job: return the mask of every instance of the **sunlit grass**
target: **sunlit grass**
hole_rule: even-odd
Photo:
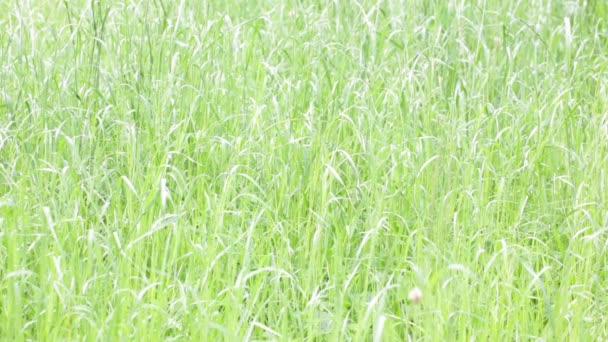
[[[0,12],[0,340],[146,340],[352,340],[356,341],[449,340],[602,340],[608,338],[608,208],[607,5],[600,1],[395,1],[107,1],[1,2]]]

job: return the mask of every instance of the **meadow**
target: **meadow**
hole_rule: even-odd
[[[30,0],[0,2],[0,341],[563,341],[608,340],[608,3],[600,0],[445,0],[314,0],[308,1]]]

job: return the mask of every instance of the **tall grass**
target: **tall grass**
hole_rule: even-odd
[[[608,184],[608,53],[608,6],[601,1],[396,1],[76,1],[27,1],[0,2],[0,340],[97,340],[355,340],[603,340],[608,338]],[[421,297],[408,300],[409,291],[420,287]]]

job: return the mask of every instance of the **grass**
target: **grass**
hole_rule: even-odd
[[[608,177],[607,5],[602,1],[396,1],[86,1],[31,1],[5,1],[0,4],[0,283],[0,340],[166,341],[261,340],[493,340],[604,340],[608,338]],[[408,293],[417,286],[423,294],[419,305],[408,300]]]

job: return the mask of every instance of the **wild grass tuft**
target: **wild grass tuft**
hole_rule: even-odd
[[[148,341],[287,340],[603,340],[608,338],[608,250],[608,104],[607,5],[601,1],[323,1],[31,1],[0,2],[0,340],[144,340]]]

